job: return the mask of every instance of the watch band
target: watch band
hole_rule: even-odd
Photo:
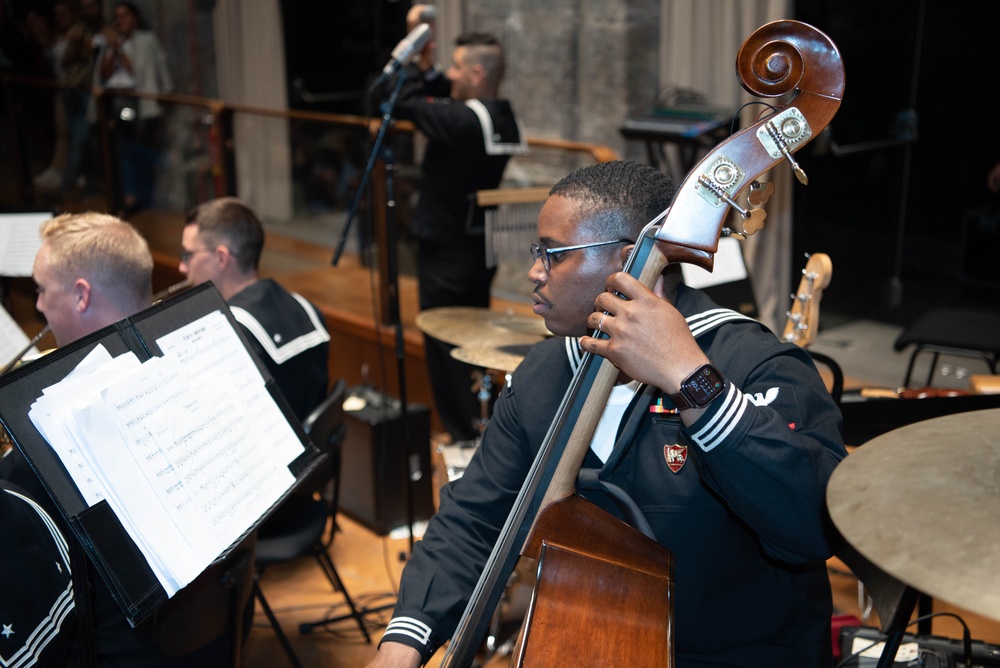
[[[706,406],[723,393],[725,386],[725,380],[721,373],[711,364],[704,364],[697,369],[681,383],[680,392],[673,394],[667,393],[667,396],[678,410],[683,410],[691,408],[702,408]]]

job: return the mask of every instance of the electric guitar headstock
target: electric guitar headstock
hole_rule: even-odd
[[[822,291],[829,285],[832,275],[832,262],[826,253],[815,253],[808,257],[807,265],[802,271],[802,277],[797,292],[792,295],[791,309],[786,313],[787,319],[783,332],[782,339],[806,348],[814,341],[818,332],[819,318],[819,306],[822,296]]]

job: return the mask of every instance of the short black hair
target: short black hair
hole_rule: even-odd
[[[493,33],[477,32],[469,32],[459,35],[456,39],[456,46],[482,45],[487,46],[497,46],[502,48],[500,40]]]
[[[636,239],[644,226],[669,207],[676,190],[671,179],[655,168],[638,162],[620,160],[590,165],[574,171],[556,183],[550,191],[550,195],[556,195],[573,200],[583,205],[583,213],[593,216],[597,214],[609,214],[600,218],[601,226],[608,225],[600,231],[610,237]]]
[[[198,225],[198,233],[210,239],[212,243],[226,245],[237,260],[237,265],[241,271],[246,272],[257,269],[264,242],[264,230],[261,222],[255,213],[238,198],[224,197],[205,202],[190,210],[186,215],[186,224]]]
[[[499,38],[492,33],[480,32],[468,32],[457,36],[455,43],[456,47],[466,47],[467,58],[471,58],[475,62],[482,65],[492,86],[498,87],[503,79],[505,68],[505,58],[503,46]]]

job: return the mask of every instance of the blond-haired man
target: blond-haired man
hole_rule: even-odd
[[[151,303],[153,262],[147,242],[130,224],[108,214],[89,212],[78,214],[64,214],[42,223],[40,232],[43,242],[36,256],[32,273],[38,292],[36,307],[45,316],[58,345],[62,346],[148,307]]]

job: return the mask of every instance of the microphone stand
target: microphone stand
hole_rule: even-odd
[[[392,113],[407,75],[406,68],[399,68],[394,89],[388,100],[381,105],[382,119],[367,165],[344,226],[332,263],[336,267],[343,251],[350,225],[356,213],[378,158],[382,157],[386,173],[386,257],[387,269],[389,322],[395,329],[395,340],[401,425],[403,433],[403,445],[401,453],[401,470],[406,476],[406,510],[409,538],[409,546],[411,553],[414,541],[414,517],[413,484],[420,476],[420,458],[412,455],[408,422],[408,405],[406,389],[405,352],[399,302],[396,206],[394,190],[395,160],[391,149],[384,145],[385,136],[393,123]]]

